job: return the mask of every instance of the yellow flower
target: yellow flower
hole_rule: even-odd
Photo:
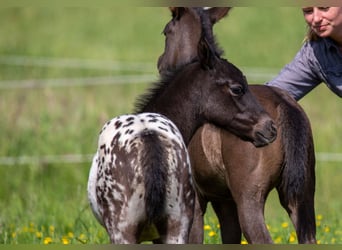
[[[322,220],[323,218],[324,217],[320,214],[319,213],[316,217],[317,220]]]
[[[77,239],[83,243],[86,243],[87,241],[87,236],[84,234],[80,234],[80,237],[79,235]]]
[[[50,225],[49,230],[52,234],[55,230],[55,227],[52,225]]]
[[[61,240],[62,244],[70,244],[70,241],[67,236],[63,236]]]
[[[84,240],[87,238],[85,234],[80,234],[79,237],[79,239]]]
[[[68,232],[68,237],[70,238],[74,238],[74,236],[73,232]]]
[[[282,238],[280,236],[278,237],[274,240],[274,243],[278,243],[278,244],[282,242]]]
[[[289,238],[289,242],[291,243],[295,242],[296,238],[295,236],[291,235]]]
[[[330,227],[326,226],[325,225],[324,232],[328,233],[329,231],[330,233]]]
[[[217,228],[220,229],[220,224],[217,224]]]
[[[204,230],[211,230],[211,226],[209,225],[204,225]]]
[[[283,222],[281,225],[282,228],[288,228],[289,225],[288,222]]]
[[[210,231],[208,235],[210,236],[208,237],[212,237],[216,235],[216,232],[212,231]]]
[[[249,243],[245,240],[243,240],[242,239],[241,244],[247,244]]]
[[[35,233],[37,238],[40,239],[42,238],[42,232],[38,231]]]
[[[45,237],[43,242],[44,244],[48,244],[52,243],[52,238],[50,237]]]
[[[11,238],[16,238],[17,234],[16,232],[12,232],[11,236],[13,237]]]
[[[86,243],[87,239],[86,235],[84,234],[80,234],[78,238],[77,238],[80,242],[85,243]]]

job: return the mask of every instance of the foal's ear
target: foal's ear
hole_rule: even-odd
[[[213,49],[210,45],[206,40],[207,39],[201,39],[198,45],[198,56],[202,67],[207,70],[209,69],[213,69],[216,61],[216,55]]]
[[[215,7],[205,10],[208,12],[210,19],[210,20],[213,26],[216,23],[228,14],[228,12],[233,8],[231,7]]]
[[[182,16],[185,11],[185,8],[183,7],[169,7],[170,10],[172,14],[172,17],[178,19]]]

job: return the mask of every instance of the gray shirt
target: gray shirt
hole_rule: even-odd
[[[329,38],[321,38],[316,41],[309,41],[304,43],[304,44],[293,60],[282,69],[279,75],[266,84],[268,85],[275,86],[288,91],[296,100],[300,99],[323,81],[335,94],[342,98],[342,53],[333,41]]]

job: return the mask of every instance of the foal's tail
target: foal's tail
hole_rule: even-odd
[[[141,135],[142,140],[144,145],[143,149],[141,153],[141,162],[143,171],[143,175],[145,180],[145,206],[146,214],[148,222],[152,222],[156,218],[160,217],[164,211],[165,203],[166,192],[167,170],[167,155],[164,147],[156,131],[144,131]]]
[[[279,187],[287,197],[283,197],[292,204],[299,202],[299,201],[304,202],[305,193],[310,192],[314,192],[315,182],[315,161],[314,146],[311,128],[309,120],[303,110],[294,100],[286,98],[285,103],[286,106],[282,106],[283,118],[281,122],[283,128],[282,133],[282,138],[285,154],[285,162],[283,170],[282,179]]]

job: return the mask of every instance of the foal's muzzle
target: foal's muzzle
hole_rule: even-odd
[[[264,122],[263,122],[261,126],[257,126],[255,130],[254,131],[254,140],[251,142],[253,143],[255,147],[262,147],[267,145],[271,143],[276,139],[277,135],[277,128],[273,120],[268,119]]]

